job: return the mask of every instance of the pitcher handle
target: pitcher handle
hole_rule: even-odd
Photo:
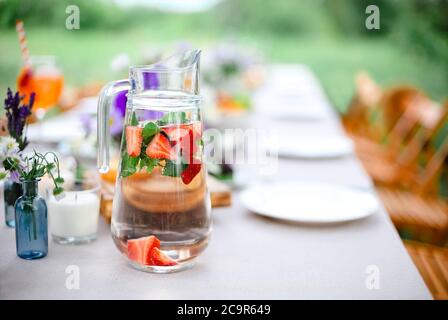
[[[111,82],[103,87],[99,96],[97,112],[97,139],[98,143],[97,166],[101,174],[109,172],[109,163],[110,131],[110,125],[109,121],[110,115],[110,107],[114,100],[115,95],[119,92],[130,89],[130,81],[127,79]]]

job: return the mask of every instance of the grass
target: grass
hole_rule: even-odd
[[[395,45],[393,39],[387,38],[370,39],[366,38],[303,37],[278,36],[258,34],[235,34],[231,37],[246,46],[253,46],[261,51],[269,62],[303,63],[308,65],[313,69],[334,105],[339,112],[344,112],[354,92],[353,76],[360,70],[366,70],[383,86],[404,83],[415,85],[423,89],[433,98],[439,100],[447,98],[448,79],[442,69],[435,63],[406,51]],[[170,51],[175,41],[186,40],[196,47],[206,48],[227,37],[215,31],[187,28],[183,31],[178,27],[164,29],[163,33],[149,27],[141,26],[119,31],[89,30],[82,30],[69,31],[64,28],[58,29],[43,28],[27,30],[30,52],[35,55],[52,54],[57,56],[64,72],[66,84],[77,85],[98,81],[104,82],[122,77],[111,72],[109,66],[111,59],[118,53],[127,52],[133,61],[138,63],[143,51],[160,47]],[[2,50],[0,57],[0,89],[3,93],[7,86],[14,86],[17,73],[21,62],[15,30],[3,30],[0,34],[0,46]]]

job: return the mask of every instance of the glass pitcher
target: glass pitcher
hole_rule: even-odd
[[[148,66],[130,66],[129,79],[110,83],[105,86],[100,95],[98,105],[98,166],[101,173],[109,171],[109,110],[115,94],[128,89],[125,120],[120,152],[120,161],[117,174],[113,206],[111,228],[114,241],[119,250],[125,255],[132,266],[144,271],[162,273],[178,271],[192,266],[196,257],[206,248],[211,231],[210,210],[210,199],[206,184],[206,171],[203,161],[202,123],[198,82],[199,70],[200,50],[192,50]]]

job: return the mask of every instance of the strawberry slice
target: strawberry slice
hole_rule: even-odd
[[[202,136],[202,125],[200,121],[192,123],[193,131],[193,137],[194,141],[201,138]]]
[[[149,237],[144,237],[136,239],[131,239],[127,241],[127,246],[128,258],[141,264],[146,265],[153,265],[153,262],[151,253],[153,248],[160,248],[160,240],[153,236],[147,236]]]
[[[148,265],[152,265],[154,264],[152,258],[151,253],[154,248],[160,248],[160,241],[157,237],[153,236],[148,236],[145,244],[144,251],[145,255],[144,256],[144,260],[143,264]]]
[[[193,130],[189,127],[188,134],[184,136],[180,142],[180,146],[182,151],[182,154],[184,157],[188,162],[186,163],[192,163],[193,161],[193,156],[197,149],[195,142],[194,144],[193,134]]]
[[[170,127],[163,128],[164,132],[168,135],[170,141],[173,146],[175,145],[184,139],[189,135],[189,131],[188,128],[183,127],[179,126],[174,126]]]
[[[181,174],[181,177],[184,184],[188,185],[201,170],[201,164],[199,163],[190,163],[186,168]]]
[[[184,152],[187,157],[189,161],[189,163],[196,163],[196,164],[200,163],[200,160],[193,158],[194,154],[197,152],[198,146],[198,140],[200,140],[202,136],[202,126],[201,122],[193,122],[193,123],[189,125],[190,129],[190,142],[188,148],[186,152]]]
[[[146,150],[146,154],[151,158],[160,159],[164,159],[175,160],[176,155],[170,144],[170,141],[164,133],[157,133],[151,141]]]
[[[160,266],[173,266],[178,264],[177,262],[162,252],[159,248],[155,247],[153,248],[152,249],[151,254],[153,265]]]
[[[138,240],[140,239],[134,239],[132,240],[128,240],[127,243],[127,254],[129,259],[139,263],[142,265],[144,260],[143,255],[143,250],[142,243]]]
[[[173,146],[179,146],[185,159],[188,163],[193,163],[194,160],[193,157],[196,152],[198,147],[196,143],[197,139],[200,139],[202,135],[202,126],[200,122],[194,122],[194,123],[175,126],[167,127],[163,129],[168,136],[170,141]],[[195,161],[196,163],[199,161]]]
[[[162,129],[168,134],[170,141],[174,144],[178,142],[188,134],[192,135],[194,141],[201,138],[202,134],[202,126],[201,122],[197,121],[199,122],[195,122],[188,124],[184,124],[176,126],[166,127]]]
[[[137,157],[140,155],[141,151],[141,146],[143,139],[142,133],[143,129],[143,128],[136,126],[127,126],[126,129],[126,139],[127,153],[132,157]]]

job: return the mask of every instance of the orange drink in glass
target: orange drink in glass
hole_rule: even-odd
[[[32,65],[31,69],[27,67],[22,68],[17,79],[17,86],[20,93],[26,95],[26,102],[27,102],[32,91],[36,93],[34,107],[36,109],[38,118],[39,118],[39,114],[44,115],[47,110],[58,102],[63,88],[63,76],[61,71],[56,64],[56,59],[52,56],[37,56],[31,58]]]

